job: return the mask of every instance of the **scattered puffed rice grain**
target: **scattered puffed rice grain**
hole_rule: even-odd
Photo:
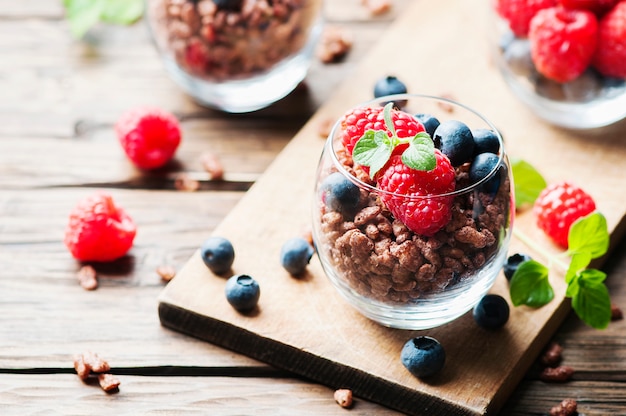
[[[77,276],[79,283],[83,289],[88,290],[94,290],[98,287],[97,274],[95,270],[92,266],[87,265],[84,266],[78,271]]]
[[[337,403],[343,408],[347,408],[351,407],[353,402],[352,391],[348,389],[339,389],[334,392],[334,398]]]

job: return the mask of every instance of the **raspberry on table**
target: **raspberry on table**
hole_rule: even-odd
[[[353,110],[345,114],[341,120],[342,136],[342,142],[347,151],[352,153],[357,141],[369,130],[381,130],[386,131],[391,136],[392,133],[386,128],[384,118],[383,107],[361,107]],[[392,110],[392,119],[396,132],[397,137],[402,138],[414,137],[417,133],[425,131],[424,127],[416,118],[409,114],[398,110]],[[402,145],[395,149],[398,155],[405,149],[407,145]]]
[[[496,4],[496,9],[499,15],[503,17],[507,21],[512,32],[519,37],[526,37],[529,31],[530,21],[538,11],[556,5],[556,0],[498,0]]]
[[[451,196],[439,197],[433,196],[449,193],[455,191],[455,171],[447,157],[439,150],[435,148],[436,168],[430,171],[422,171],[410,168],[402,162],[401,156],[392,156],[387,165],[378,176],[378,187],[385,191],[396,195],[385,193],[381,195],[381,199],[394,216],[401,221],[410,229],[416,233],[427,236],[432,236],[447,224],[451,216],[451,207],[453,198]]]
[[[530,24],[529,37],[531,48],[531,56],[536,69],[546,77],[558,82],[565,83],[576,79],[589,67],[594,56],[598,42],[598,21],[594,14],[585,10],[571,10],[560,7],[553,7],[541,10],[533,17]]]
[[[125,255],[131,249],[136,233],[136,227],[131,217],[126,213],[124,209],[116,205],[111,195],[103,192],[99,192],[80,201],[70,213],[69,222],[65,232],[64,243],[76,259],[82,261],[94,261],[103,262],[115,260]]]
[[[163,166],[172,158],[181,141],[181,132],[178,120],[173,114],[155,107],[140,107],[131,110],[122,115],[116,124],[115,128],[120,144],[131,161],[138,167],[142,169],[155,169]]]
[[[620,78],[626,78],[626,1],[621,1],[609,12],[600,20],[598,34],[598,45],[593,59],[592,64],[599,72],[606,76]]]
[[[593,212],[596,208],[596,204],[592,197],[579,187],[569,182],[560,182],[548,186],[542,191],[536,200],[533,209],[537,219],[537,225],[541,229],[550,237],[562,247],[568,248],[568,236],[570,227],[576,220]]]

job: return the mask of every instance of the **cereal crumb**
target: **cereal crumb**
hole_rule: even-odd
[[[330,135],[332,128],[334,124],[334,120],[330,118],[325,118],[321,120],[320,120],[317,127],[318,127],[317,131],[319,136],[324,139],[325,139]]]
[[[222,164],[217,155],[211,152],[205,152],[201,155],[200,160],[203,168],[206,172],[210,174],[211,180],[222,180],[224,175],[224,169]]]
[[[176,270],[171,266],[158,266],[156,270],[157,274],[160,276],[163,281],[168,282],[172,280],[175,276],[176,274]]]
[[[104,360],[97,354],[91,351],[87,351],[80,355],[75,357],[74,362],[74,367],[78,375],[82,380],[86,380],[92,373],[103,373],[109,371],[110,367],[108,363]]]
[[[577,402],[572,399],[565,399],[558,405],[553,407],[550,411],[549,416],[572,416],[577,414]]]
[[[444,111],[451,113],[454,111],[454,107],[451,105],[444,102],[438,102],[437,105]],[[445,93],[441,94],[441,98],[443,98],[454,101],[455,99],[453,95],[449,93]]]
[[[546,349],[540,359],[541,363],[546,366],[553,367],[557,365],[561,361],[562,357],[562,353],[563,349],[558,343],[552,341]]]
[[[574,373],[574,368],[567,366],[559,366],[554,368],[550,367],[545,368],[541,373],[539,377],[542,381],[547,382],[561,383],[569,381]]]
[[[622,320],[623,318],[623,311],[617,305],[613,304],[611,304],[611,320],[613,321],[618,320]]]
[[[81,267],[77,274],[78,280],[82,288],[86,290],[95,290],[98,286],[97,274],[95,270],[92,266],[87,265],[82,267]]]
[[[392,5],[391,0],[362,0],[361,2],[369,11],[372,16],[378,16],[386,13],[391,9]]]
[[[174,185],[177,190],[182,191],[193,192],[198,190],[200,185],[198,181],[191,178],[187,173],[182,173],[177,175],[175,180]]]
[[[339,389],[334,392],[334,398],[337,403],[343,408],[348,408],[352,406],[353,400],[352,395],[352,391],[348,389]]]
[[[329,63],[336,62],[343,58],[350,50],[353,44],[352,37],[347,29],[336,26],[328,26],[324,28],[320,42],[317,51],[318,58],[324,63]]]
[[[118,389],[120,384],[121,384],[119,380],[113,375],[108,373],[98,374],[98,381],[101,388],[106,392],[112,392]]]

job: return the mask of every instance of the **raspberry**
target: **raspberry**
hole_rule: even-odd
[[[626,78],[626,1],[621,1],[608,13],[600,20],[599,27],[598,46],[592,62],[593,66],[601,73],[606,76],[621,78]]]
[[[142,169],[155,169],[163,166],[172,158],[181,140],[181,133],[179,123],[175,116],[163,110],[153,107],[140,107],[131,110],[121,116],[115,127],[118,138],[129,159],[138,167]]]
[[[497,0],[496,9],[499,15],[503,17],[508,23],[510,28],[515,35],[519,37],[524,37],[528,36],[530,21],[538,11],[556,5],[556,0]]]
[[[559,4],[566,8],[571,9],[588,10],[592,12],[597,16],[601,16],[605,13],[613,8],[617,4],[619,0],[559,0]]]
[[[427,236],[432,236],[447,224],[451,216],[451,208],[453,197],[425,197],[453,192],[455,188],[455,172],[448,158],[436,148],[435,155],[437,163],[435,169],[428,171],[415,170],[405,165],[398,154],[393,156],[378,177],[378,187],[384,191],[396,194],[392,195],[385,193],[381,195],[381,199],[394,216],[415,233]]]
[[[588,11],[580,10],[571,10],[560,7],[554,7],[539,11],[531,21],[529,36],[531,48],[531,56],[536,69],[542,74],[548,78],[561,83],[569,82],[578,77],[585,71],[590,64],[595,52],[598,41],[598,22],[594,14]]]
[[[383,111],[383,107],[378,107],[372,108],[366,107],[355,109],[345,114],[341,122],[342,132],[342,142],[345,147],[351,154],[356,143],[364,134],[368,130],[385,130],[390,137],[392,132],[389,132],[385,125]],[[425,131],[424,126],[411,115],[407,113],[397,110],[392,110],[392,119],[396,132],[397,137],[401,138],[414,137],[417,133]],[[400,145],[395,150],[395,154],[400,154],[408,145]]]
[[[570,227],[576,220],[589,214],[595,210],[596,206],[594,201],[591,196],[575,185],[567,182],[561,182],[549,186],[542,191],[536,201],[533,208],[537,218],[537,225],[541,229],[556,242],[564,248],[568,248],[568,236]]]
[[[65,232],[64,243],[75,258],[81,261],[112,261],[125,255],[132,246],[136,231],[136,227],[133,221],[121,207],[117,206],[110,195],[101,191],[80,201],[70,213],[69,222]]]

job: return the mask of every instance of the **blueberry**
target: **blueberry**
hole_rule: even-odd
[[[476,323],[481,327],[487,329],[497,329],[503,326],[509,319],[510,309],[508,303],[502,296],[495,294],[486,294],[473,309],[473,316]]]
[[[493,130],[485,129],[476,129],[471,131],[474,139],[475,146],[474,147],[474,155],[487,152],[496,154],[499,153],[500,147],[499,140],[497,134]]]
[[[469,170],[469,178],[472,183],[478,182],[489,175],[498,165],[500,159],[496,154],[490,153],[481,153],[474,158]],[[492,177],[483,184],[481,190],[486,193],[495,194],[500,186],[501,178],[501,173],[505,166],[501,165],[497,173],[494,173]]]
[[[401,94],[407,93],[407,89],[406,85],[395,76],[385,76],[377,81],[374,86],[374,97],[377,98],[389,95]],[[402,100],[393,103],[396,107],[401,108],[406,105],[406,100]]]
[[[445,362],[445,352],[441,344],[434,338],[426,336],[419,336],[406,342],[401,352],[401,360],[403,364],[411,373],[417,377],[429,377],[440,371],[443,367]]]
[[[299,275],[304,272],[314,252],[313,248],[309,242],[303,238],[299,237],[295,237],[286,241],[281,248],[280,257],[282,266],[292,275]]]
[[[349,216],[355,213],[360,201],[360,189],[340,172],[335,172],[326,177],[321,186],[323,194],[323,199],[328,208],[341,213],[345,216]]]
[[[222,274],[230,270],[235,256],[234,249],[230,241],[222,237],[211,237],[203,242],[200,250],[202,259],[206,266],[215,274]]]
[[[225,288],[225,293],[227,300],[231,305],[232,307],[241,312],[247,312],[253,310],[257,304],[260,296],[260,288],[258,282],[250,276],[243,274],[239,275],[235,275],[227,280]]]
[[[474,140],[471,131],[467,125],[459,121],[453,120],[449,120],[441,123],[434,132],[433,139],[436,148],[440,149],[450,160],[453,166],[459,166],[464,163],[470,161],[473,155],[474,149]]]
[[[218,9],[234,11],[236,11],[240,10],[243,2],[243,0],[213,0],[214,3]]]
[[[415,114],[415,118],[423,125],[426,131],[432,138],[436,129],[440,126],[440,121],[435,117],[430,114],[422,113],[418,113],[420,114]]]
[[[506,279],[510,281],[514,274],[517,270],[519,266],[522,262],[532,260],[532,259],[529,255],[522,253],[516,253],[510,256],[509,256],[503,266],[504,276],[505,274]]]

